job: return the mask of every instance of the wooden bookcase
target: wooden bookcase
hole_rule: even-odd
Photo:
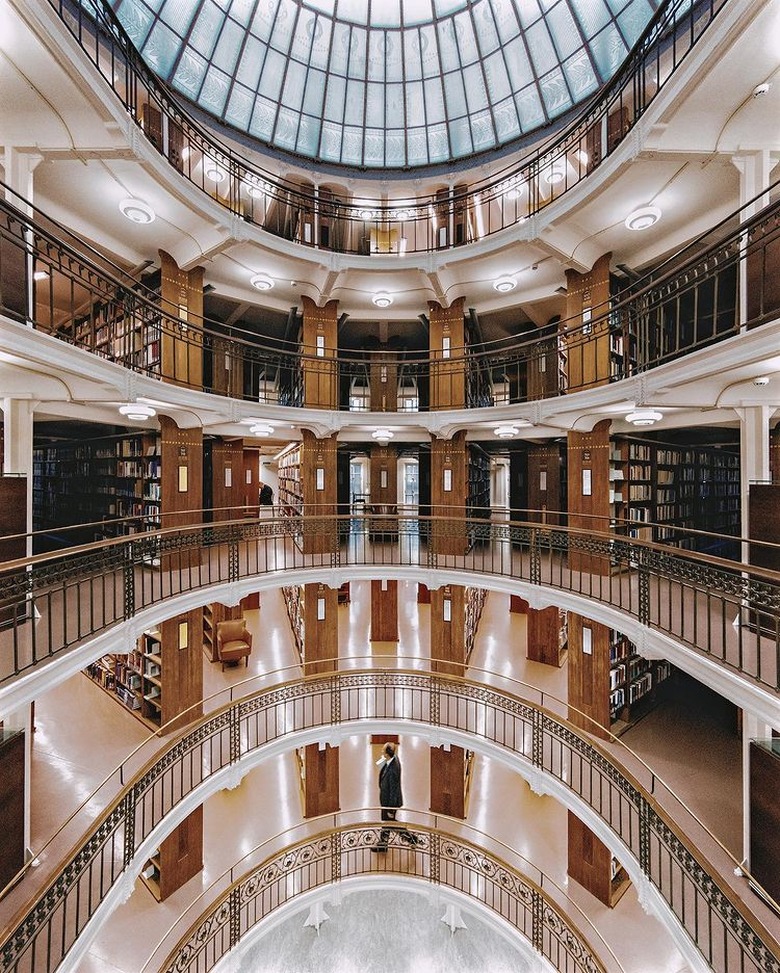
[[[639,655],[634,644],[624,635],[609,628],[609,706],[611,731],[618,735],[648,712],[657,701],[656,689],[671,675],[672,665],[666,660],[648,660]]]
[[[282,586],[281,590],[284,600],[295,643],[301,662],[304,660],[305,640],[304,586],[296,585],[294,586]]]
[[[144,883],[158,901],[163,901],[203,868],[203,805],[193,811],[160,845],[146,861],[140,876]]]
[[[278,456],[278,496],[277,500],[283,515],[294,516],[300,516],[303,512],[303,487],[301,475],[301,445],[297,443],[292,443]]]
[[[527,615],[527,658],[532,661],[554,666],[561,667],[567,656],[568,640],[568,616],[566,611],[555,606],[539,609],[531,609],[526,604],[524,611]]]
[[[466,498],[467,514],[469,518],[490,519],[491,485],[490,456],[478,444],[467,444],[466,465]]]
[[[469,586],[464,588],[464,641],[465,661],[468,662],[474,647],[477,631],[487,597],[487,590],[476,587]]]

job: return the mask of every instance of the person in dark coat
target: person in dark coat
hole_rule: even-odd
[[[395,743],[388,742],[384,745],[379,776],[379,790],[382,821],[395,821],[398,808],[402,807],[403,801],[401,779],[401,764],[396,752]],[[372,852],[383,852],[387,851],[391,828],[381,828],[379,842],[371,848]],[[418,837],[404,827],[397,829],[402,840],[414,846],[418,843]]]

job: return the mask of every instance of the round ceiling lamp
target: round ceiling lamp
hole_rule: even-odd
[[[526,186],[525,182],[515,179],[508,181],[503,192],[504,197],[510,200],[516,200],[522,195],[525,190]]]
[[[274,286],[274,282],[272,278],[266,274],[258,273],[253,276],[250,280],[251,285],[260,291],[268,291]]]
[[[204,175],[210,180],[216,183],[223,182],[227,175],[225,168],[216,161],[207,155],[204,159],[203,168]]]
[[[401,222],[408,220],[412,218],[412,211],[408,209],[401,208],[394,212],[394,217],[396,221]]]
[[[518,433],[518,428],[512,425],[503,425],[505,426],[500,426],[494,429],[494,434],[501,439],[507,439],[514,438]]]
[[[393,301],[393,297],[388,292],[378,292],[372,296],[372,303],[379,308],[386,308],[392,305]]]
[[[652,226],[661,218],[662,212],[660,208],[656,206],[649,205],[638,208],[628,215],[625,220],[625,225],[629,230],[636,231],[640,231],[648,228]]]
[[[493,284],[493,288],[500,293],[507,293],[513,290],[517,285],[517,281],[514,277],[506,275],[498,278]]]
[[[143,225],[152,223],[155,219],[156,215],[154,210],[147,203],[131,197],[127,197],[119,202],[119,210],[126,218],[135,223]]]
[[[248,195],[254,199],[260,199],[264,197],[266,192],[266,185],[255,176],[248,175],[243,184]]]
[[[556,160],[546,171],[544,177],[546,182],[550,185],[555,185],[563,181],[566,175],[566,164],[565,160]]]
[[[385,428],[378,428],[372,432],[372,438],[377,441],[378,444],[382,445],[386,445],[393,436],[393,432]]]
[[[259,437],[269,437],[274,431],[274,427],[270,425],[262,423],[251,425],[249,432],[254,436]]]
[[[156,410],[149,406],[142,403],[133,402],[119,406],[118,410],[121,415],[129,419],[138,420],[150,419],[156,415]]]
[[[630,413],[625,416],[626,421],[637,426],[648,426],[652,425],[663,418],[663,414],[659,411],[647,409],[639,409]]]

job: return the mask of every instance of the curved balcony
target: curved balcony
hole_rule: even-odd
[[[418,845],[408,856],[389,856],[381,871],[381,885],[425,893],[433,885],[447,902],[477,904],[524,940],[531,955],[542,955],[553,969],[566,973],[606,973],[616,961],[587,918],[549,877],[529,867],[530,863],[506,846],[491,850],[497,843],[487,836],[441,816],[421,816],[425,824],[414,824]],[[350,822],[351,818],[376,817],[376,811],[369,815],[343,813],[311,823],[325,829],[311,836],[311,827],[281,836],[283,850],[269,854],[265,846],[246,857],[255,861],[262,850],[268,855],[255,867],[240,862],[208,889],[230,883],[208,906],[199,900],[200,916],[157,968],[172,973],[211,969],[232,950],[241,948],[267,917],[317,901],[336,883],[339,893],[376,885],[377,869],[370,847],[377,841],[380,828]],[[161,952],[158,946],[145,967]]]
[[[378,408],[371,397],[381,372],[394,387],[387,409],[403,413],[521,404],[619,382],[706,348],[777,318],[780,305],[774,281],[780,259],[780,201],[740,224],[741,209],[613,299],[608,308],[594,308],[592,321],[562,321],[529,337],[451,349],[451,353],[349,351],[303,347],[264,339],[209,321],[184,321],[138,282],[40,213],[34,220],[7,202],[0,203],[0,228],[7,264],[18,270],[19,286],[0,294],[0,311],[6,316],[141,375],[172,384],[273,407],[299,407],[360,413]],[[745,306],[740,306],[740,279],[750,280]]]
[[[155,151],[180,175],[230,213],[277,236],[317,249],[353,254],[426,253],[463,245],[521,224],[576,187],[619,147],[725,6],[727,0],[669,0],[657,12],[621,70],[608,85],[570,124],[491,177],[444,189],[433,194],[385,200],[361,200],[349,195],[336,178],[320,187],[303,178],[283,179],[248,159],[187,110],[148,69],[109,6],[93,0],[50,0],[50,5]]]
[[[736,561],[728,561],[602,531],[542,526],[538,523],[469,521],[460,518],[387,516],[379,539],[368,532],[360,518],[307,515],[264,520],[240,520],[161,530],[7,562],[0,573],[0,617],[7,623],[0,631],[0,703],[9,710],[31,700],[72,671],[79,670],[116,644],[118,631],[128,640],[165,618],[215,599],[236,603],[244,594],[267,587],[317,581],[333,586],[349,579],[383,577],[420,580],[435,588],[445,583],[470,584],[521,594],[537,605],[553,603],[614,627],[642,646],[642,653],[666,658],[774,726],[778,721],[780,678],[780,574]],[[590,570],[569,566],[588,558]]]
[[[543,706],[500,687],[483,685],[458,677],[422,672],[341,670],[273,686],[224,705],[179,734],[106,801],[103,812],[35,901],[21,911],[0,946],[4,971],[36,969],[55,970],[66,957],[77,960],[102,920],[128,895],[135,878],[154,847],[196,806],[220,788],[234,785],[267,754],[304,743],[363,732],[409,732],[467,742],[469,747],[502,760],[531,782],[536,791],[551,794],[575,812],[619,858],[645,901],[689,942],[690,955],[717,972],[772,973],[780,968],[780,946],[728,883],[736,863],[684,805],[680,806],[646,765],[625,769],[632,756],[624,748],[601,745],[549,707],[568,706],[547,696]]]

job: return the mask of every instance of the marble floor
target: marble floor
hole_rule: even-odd
[[[269,838],[303,825],[301,795],[294,752],[268,758],[232,790],[219,792],[204,804],[204,871],[164,902],[158,904],[140,880],[128,902],[118,908],[97,935],[79,968],[82,973],[131,973],[158,969],[185,912],[187,925],[201,912],[198,900],[238,860],[260,861]],[[632,887],[611,911],[566,877],[566,810],[552,798],[536,796],[521,778],[497,760],[477,757],[466,825],[514,849],[571,898],[613,950],[619,967],[627,973],[682,973],[689,968],[663,924],[643,912]],[[79,673],[36,702],[32,773],[32,849],[38,849],[120,760],[147,735],[143,724],[85,676]],[[621,738],[681,794],[730,851],[741,857],[741,748],[732,707],[685,677],[678,682],[671,697]],[[241,971],[368,970],[429,970],[421,959],[442,934],[432,913],[430,935],[421,935],[421,955],[395,967],[367,958],[368,943],[379,948],[383,937],[358,917],[385,908],[346,898],[338,908],[344,935],[329,932],[315,941],[319,965],[274,965],[281,935],[293,957],[309,943],[314,950],[316,931],[302,926],[306,911],[271,930],[266,958],[262,938],[256,943],[257,957]],[[430,606],[416,604],[414,583],[399,582],[399,643],[369,643],[370,583],[352,582],[350,604],[339,608],[340,657],[361,666],[369,653],[373,665],[394,665],[428,657]],[[488,597],[471,662],[474,678],[486,670],[536,686],[551,696],[566,699],[566,667],[555,669],[525,660],[526,620],[508,612],[508,596],[494,593]],[[208,697],[250,677],[267,682],[291,677],[298,661],[280,591],[264,592],[260,610],[246,613],[256,641],[248,668],[226,669],[204,660],[204,695]],[[340,746],[340,801],[343,812],[377,804],[375,757],[366,734],[348,737]],[[424,823],[429,805],[428,742],[412,735],[401,737],[406,820]],[[401,898],[393,906],[393,923],[403,926],[419,910]],[[460,939],[470,939],[476,956],[479,925],[476,916]],[[470,970],[465,953],[450,957],[449,969]],[[0,904],[0,922],[7,923],[8,902]],[[322,945],[330,937],[331,953]],[[88,803],[83,814],[95,813]]]

